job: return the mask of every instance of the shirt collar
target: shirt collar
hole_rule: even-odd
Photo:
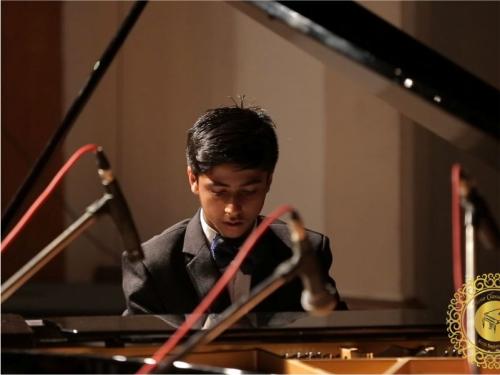
[[[200,220],[203,232],[209,244],[211,244],[213,241],[216,235],[218,234],[216,230],[209,226],[204,217],[204,212],[202,208],[200,211]]]

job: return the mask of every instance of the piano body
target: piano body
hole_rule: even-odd
[[[238,2],[231,5],[316,58],[327,66],[331,64],[379,98],[455,147],[465,151],[493,170],[500,170],[500,96],[498,91],[354,3],[331,4],[324,2],[312,4],[297,2]],[[322,318],[308,316],[302,313],[285,313],[255,317],[256,324],[250,327],[236,326],[225,333],[214,342],[199,348],[184,359],[187,364],[178,364],[177,372],[213,373],[366,373],[470,373],[466,360],[458,356],[447,337],[444,309],[426,306],[421,308],[340,311]],[[72,373],[130,373],[135,371],[175,329],[184,316],[40,316],[27,318],[3,312],[2,317],[2,371],[6,373]],[[349,25],[345,19],[358,21]]]
[[[240,323],[227,331],[212,343],[200,347],[182,359],[182,364],[172,371],[183,373],[231,373],[231,369],[261,373],[464,373],[470,372],[466,359],[459,357],[450,343],[441,316],[428,311],[408,310],[379,310],[375,311],[339,311],[322,318],[312,317],[305,313],[290,313],[260,314],[254,317],[254,323],[250,327]],[[61,317],[48,318],[41,320],[25,320],[16,315],[4,314],[2,318],[2,370],[6,373],[131,373],[138,370],[143,360],[151,356],[162,342],[175,330],[184,317],[164,315]]]

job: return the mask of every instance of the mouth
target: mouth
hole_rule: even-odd
[[[222,235],[229,238],[234,238],[242,236],[248,229],[247,222],[244,220],[237,220],[233,221],[224,221],[221,223],[222,227],[220,232],[224,234]]]
[[[239,227],[243,225],[244,225],[244,221],[233,221],[227,222],[228,221],[224,222],[224,225],[231,227]]]

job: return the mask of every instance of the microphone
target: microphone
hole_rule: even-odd
[[[96,152],[98,171],[103,186],[106,192],[113,197],[108,204],[110,214],[121,236],[127,256],[130,261],[135,261],[142,260],[144,257],[140,239],[127,203],[118,183],[113,174],[109,163],[103,151],[102,147],[99,147]]]
[[[291,238],[293,243],[294,251],[300,258],[297,270],[302,281],[304,288],[301,297],[301,303],[304,310],[316,315],[327,315],[336,307],[339,302],[339,296],[337,290],[333,285],[326,281],[325,275],[308,239],[302,220],[297,212],[293,211],[291,215],[290,230],[291,228]]]

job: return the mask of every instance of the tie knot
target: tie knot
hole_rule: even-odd
[[[225,269],[234,258],[238,252],[240,247],[245,240],[239,239],[231,239],[225,238],[217,234],[212,242],[210,249],[213,257],[219,269]],[[251,274],[254,268],[253,261],[250,257],[250,253],[249,256],[246,258],[241,266],[241,271],[246,274]]]

